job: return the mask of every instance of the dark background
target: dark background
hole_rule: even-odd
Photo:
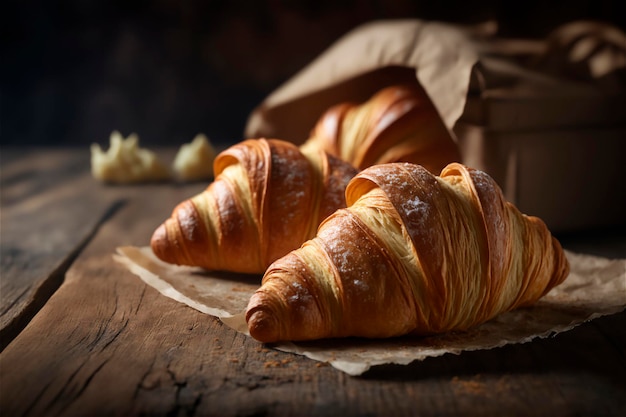
[[[626,19],[618,1],[597,0],[589,1],[412,1],[404,0],[218,1],[170,0],[148,1],[88,0],[44,1],[4,1],[2,9],[2,59],[0,139],[2,145],[87,145],[95,141],[107,146],[110,132],[117,129],[126,135],[137,131],[143,144],[178,145],[190,141],[197,132],[204,132],[216,144],[240,141],[248,114],[270,92],[308,63],[338,38],[359,24],[376,19],[415,18],[474,24],[489,19],[498,20],[501,36],[542,38],[559,25],[577,19],[603,20],[624,28]]]

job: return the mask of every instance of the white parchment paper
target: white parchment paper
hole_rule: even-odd
[[[508,344],[528,342],[535,338],[546,337],[571,329],[577,325],[601,316],[617,313],[626,308],[626,259],[609,259],[565,251],[572,271],[563,284],[555,288],[533,306],[505,313],[482,325],[465,332],[452,333],[430,337],[410,337],[382,340],[349,339],[277,344],[271,346],[277,349],[302,355],[318,361],[327,362],[336,368],[351,375],[360,375],[374,365],[389,364],[407,364],[414,361],[450,353],[492,348]],[[156,258],[149,247],[119,247],[114,258],[147,284],[164,295],[204,313],[217,317],[228,326],[241,333],[248,334],[244,314],[249,298],[260,285],[261,276],[212,272],[196,268],[171,265],[163,262]]]

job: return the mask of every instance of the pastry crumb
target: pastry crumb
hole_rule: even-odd
[[[97,143],[91,144],[91,169],[93,177],[103,182],[124,184],[163,180],[169,178],[170,174],[167,168],[152,151],[140,148],[138,135],[133,133],[125,139],[118,130],[110,134],[110,145],[106,153]]]
[[[216,156],[216,152],[209,140],[204,134],[197,134],[191,143],[183,144],[180,148],[174,160],[172,168],[175,176],[179,181],[191,181],[208,180],[213,178],[213,162]]]
[[[280,361],[275,360],[265,361],[264,366],[266,368],[275,368],[280,367],[281,363]]]

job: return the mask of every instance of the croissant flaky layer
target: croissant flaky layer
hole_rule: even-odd
[[[272,264],[263,277],[262,285],[249,302],[246,317],[251,335],[261,341],[304,340],[353,336],[379,338],[411,334],[423,335],[466,329],[484,322],[503,312],[533,303],[566,278],[570,268],[560,245],[540,219],[523,214],[504,199],[501,190],[486,173],[455,163],[446,166],[438,177],[420,166],[406,163],[392,163],[371,167],[358,174],[349,184],[346,193],[348,208],[337,211],[320,225],[317,236]]]
[[[304,147],[317,147],[335,155],[361,169],[377,164],[396,162],[409,162],[421,165],[434,174],[438,174],[448,163],[460,161],[460,155],[457,145],[426,92],[418,85],[393,85],[381,90],[364,103],[342,103],[334,106],[327,110],[318,121]]]
[[[275,139],[249,139],[233,146],[219,154],[214,163],[215,180],[201,193],[179,204],[168,219],[154,232],[151,241],[153,252],[161,259],[170,263],[203,267],[207,269],[260,274],[274,261],[313,237],[320,222],[336,210],[345,206],[345,189],[348,182],[356,173],[356,168],[322,151],[312,150],[304,152],[291,143]]]

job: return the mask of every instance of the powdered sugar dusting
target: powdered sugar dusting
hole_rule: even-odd
[[[333,225],[332,227],[325,227],[319,234],[320,238],[324,241],[324,245],[328,253],[333,255],[333,258],[335,266],[339,272],[348,271],[352,268],[353,264],[352,262],[354,255],[350,249],[351,245],[344,244],[345,236],[343,227],[337,227],[337,225]]]
[[[272,176],[279,180],[280,188],[271,190],[274,195],[271,202],[272,209],[279,209],[282,217],[278,219],[285,227],[295,221],[293,220],[302,215],[303,208],[299,207],[302,200],[306,198],[308,190],[307,184],[310,174],[306,160],[299,155],[297,148],[286,152],[276,152],[272,153]],[[307,207],[304,209],[308,210],[311,208]],[[274,213],[269,213],[270,216]]]
[[[493,189],[498,187],[497,186],[494,181],[488,174],[483,171],[477,170],[473,170],[472,175],[472,180],[477,191],[482,194],[489,192]]]
[[[386,259],[382,256],[381,247],[363,232],[362,226],[357,225],[360,221],[353,212],[347,209],[339,212],[319,230],[318,236],[337,273],[347,297],[353,297],[362,301],[371,300],[375,297],[378,291],[376,287],[379,278],[389,275],[389,267]]]
[[[354,285],[362,291],[365,292],[369,291],[370,286],[369,285],[365,280],[359,279],[355,279],[353,282]]]
[[[286,295],[286,300],[290,305],[293,308],[300,313],[305,314],[310,307],[310,306],[314,301],[313,297],[306,287],[302,285],[303,284],[295,280],[290,282],[287,288],[284,292]]]
[[[406,216],[412,219],[422,219],[429,214],[430,206],[429,204],[423,201],[420,197],[416,195],[412,195],[407,199],[402,202],[402,209]]]

